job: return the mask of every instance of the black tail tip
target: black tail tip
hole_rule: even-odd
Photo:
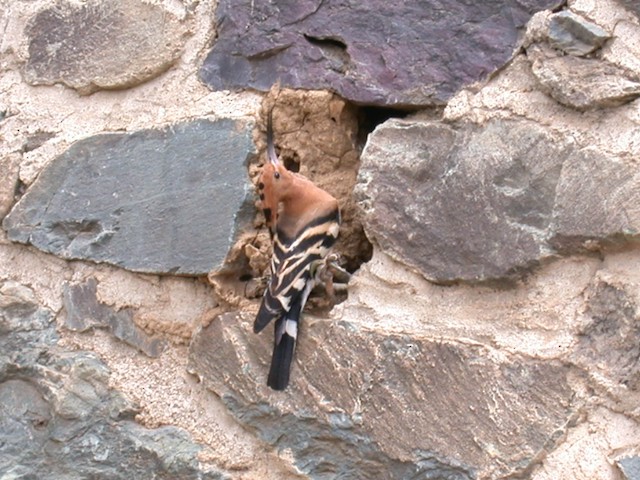
[[[261,332],[268,324],[268,322],[260,322],[257,318],[254,322],[253,327],[253,332],[256,333],[256,334]]]
[[[272,381],[270,378],[267,383],[267,387],[268,385],[272,390],[277,391],[283,391],[287,388],[288,384],[288,379],[286,382],[276,381]]]
[[[284,332],[279,342],[274,347],[271,364],[267,381],[267,385],[274,390],[279,391],[286,389],[289,383],[291,366],[295,344],[295,339]]]

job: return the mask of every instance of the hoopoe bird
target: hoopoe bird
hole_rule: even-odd
[[[260,204],[273,242],[273,252],[271,260],[271,276],[254,323],[254,332],[258,333],[275,319],[274,345],[267,385],[275,390],[284,390],[289,383],[291,363],[293,359],[301,313],[314,286],[322,281],[320,277],[326,272],[325,259],[337,238],[341,219],[338,200],[303,176],[287,170],[277,157],[274,146],[272,122],[272,112],[269,112],[267,123],[267,147],[268,161],[263,167],[258,185]]]

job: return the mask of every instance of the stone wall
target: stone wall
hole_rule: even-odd
[[[247,2],[196,0],[0,0],[0,219],[0,478],[18,478],[443,479],[619,480],[640,478],[640,11],[633,0],[512,1],[380,2]],[[269,239],[254,203],[254,185],[264,149],[264,117],[273,108],[278,152],[289,167],[309,177],[340,198],[344,220],[337,249],[352,275],[346,300],[327,312],[318,307],[306,312],[289,389],[278,394],[265,387],[272,336],[250,331],[269,260]]]

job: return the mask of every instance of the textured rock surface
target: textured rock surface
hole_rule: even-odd
[[[592,249],[603,243],[610,243],[622,245],[630,241],[637,241],[640,230],[640,172],[631,164],[620,158],[612,157],[594,148],[584,148],[573,155],[563,164],[563,168],[556,192],[554,212],[554,220],[551,227],[553,236],[549,241],[557,250],[567,253],[585,248]]]
[[[7,155],[0,158],[0,169],[3,173],[2,179],[0,179],[0,218],[3,218],[14,202],[14,196],[16,192],[16,188],[18,183],[18,170],[19,160],[17,155]]]
[[[82,3],[58,2],[55,6],[44,9],[32,18],[26,29],[29,45],[29,58],[24,70],[26,80],[33,85],[62,83],[77,90],[82,94],[89,94],[99,89],[110,89],[131,87],[154,77],[166,70],[179,58],[186,39],[186,23],[159,5],[121,0]]]
[[[173,427],[147,429],[132,421],[137,410],[117,392],[108,388],[109,373],[107,368],[94,354],[87,352],[64,352],[56,347],[57,338],[52,312],[38,305],[31,290],[19,284],[5,282],[0,285],[0,402],[3,411],[0,417],[0,473],[7,478],[46,478],[69,479],[99,477],[119,479],[144,478],[152,469],[157,479],[223,479],[219,472],[202,470],[196,457],[200,448],[191,441],[187,433]]]
[[[532,63],[532,70],[544,90],[557,101],[564,105],[580,110],[614,107],[631,101],[640,96],[640,82],[633,80],[626,71],[603,60],[582,58],[569,55],[563,56],[552,54],[541,49],[529,48],[528,53]],[[575,87],[580,84],[580,88]]]
[[[86,331],[92,328],[108,328],[114,336],[128,344],[137,348],[151,357],[158,357],[165,345],[161,340],[148,335],[134,324],[132,310],[128,308],[117,310],[98,301],[96,292],[97,282],[94,277],[81,284],[65,285],[63,304],[65,309],[64,326],[74,331]]]
[[[568,54],[580,56],[588,54],[600,47],[610,37],[607,32],[597,25],[570,11],[563,11],[551,16],[549,27],[549,41],[553,47],[563,51]]]
[[[254,150],[251,138],[252,124],[230,120],[198,120],[159,130],[144,130],[129,134],[103,134],[77,142],[43,171],[38,180],[5,219],[2,224],[11,240],[31,244],[40,249],[64,257],[111,263],[135,271],[203,275],[223,263],[226,253],[242,229],[249,223],[254,212],[246,180],[248,162]]]
[[[636,480],[640,479],[640,457],[636,456],[623,458],[618,460],[617,463],[624,476],[625,480]]]
[[[631,11],[635,13],[639,18],[640,16],[640,4],[635,0],[618,0],[619,2]]]
[[[587,315],[591,318],[591,322],[584,327],[579,336],[580,347],[577,353],[579,360],[594,367],[634,391],[640,390],[640,319],[637,306],[632,296],[622,288],[604,282],[594,285],[587,307]]]
[[[539,126],[526,121],[492,121],[484,128],[468,124],[450,126],[431,122],[393,120],[379,127],[370,138],[363,155],[357,192],[364,211],[365,232],[384,249],[402,261],[416,268],[428,278],[440,282],[460,280],[478,281],[512,276],[553,254],[552,246],[575,251],[583,247],[582,243],[586,238],[593,241],[593,247],[623,235],[636,235],[640,229],[640,211],[636,193],[640,180],[631,168],[595,150],[582,150]],[[600,200],[606,196],[611,200],[605,203]],[[576,203],[584,206],[576,211]]]
[[[567,379],[568,369],[562,365],[516,357],[501,360],[488,348],[401,334],[380,334],[356,323],[343,322],[310,321],[300,341],[293,385],[285,396],[271,393],[263,386],[269,358],[270,341],[253,336],[250,329],[252,317],[225,313],[198,334],[191,346],[190,367],[219,395],[235,415],[277,448],[290,451],[298,468],[312,478],[359,478],[372,476],[381,471],[389,472],[387,478],[436,478],[472,479],[479,472],[496,476],[523,470],[570,417],[572,392]],[[501,467],[495,467],[490,460],[493,455],[501,457]],[[532,412],[528,405],[531,398],[536,398],[537,410]]]
[[[310,0],[289,4],[238,3],[228,0],[219,2],[216,14],[218,37],[202,68],[201,78],[214,89],[251,88],[266,91],[277,81],[287,87],[311,89],[331,89],[347,99],[363,104],[419,106],[444,103],[463,86],[485,78],[508,61],[517,45],[519,32],[534,12],[560,5],[558,0],[539,0],[527,2],[500,0],[469,4],[459,0],[420,2],[415,0],[394,4],[372,0],[365,2],[349,2]]]
[[[483,82],[463,88],[445,106],[416,112],[407,122],[436,124],[456,137],[459,166],[473,176],[511,166],[494,186],[491,177],[461,198],[466,202],[476,194],[479,204],[507,206],[495,225],[509,224],[525,238],[546,239],[545,262],[516,283],[438,285],[391,259],[378,247],[351,279],[348,299],[333,309],[328,320],[306,315],[289,391],[276,395],[264,386],[273,333],[256,336],[248,331],[256,302],[246,277],[234,276],[235,293],[242,298],[242,316],[213,320],[222,310],[233,310],[201,279],[175,275],[149,275],[89,261],[70,261],[13,241],[0,228],[0,378],[0,477],[37,478],[144,478],[207,478],[222,470],[235,480],[342,478],[381,478],[577,480],[619,480],[633,476],[640,450],[640,398],[637,363],[640,256],[636,235],[640,117],[638,100],[611,107],[568,108],[550,96],[531,70],[533,47],[550,47],[549,22],[557,11],[536,13],[514,58]],[[216,1],[135,0],[125,7],[166,11],[168,24],[193,31],[177,63],[156,77],[133,88],[84,95],[64,86],[33,86],[24,81],[30,46],[38,34],[26,28],[42,11],[68,11],[70,0],[17,0],[1,2],[0,20],[0,216],[4,214],[76,142],[109,132],[138,133],[202,118],[255,118],[254,142],[263,150],[265,112],[274,102],[274,95],[210,90],[199,78],[204,57],[216,44]],[[335,192],[347,206],[365,136],[375,124],[399,111],[356,107],[327,92],[284,90],[277,99],[274,117],[278,150],[289,164]],[[571,0],[562,7],[606,30],[612,37],[584,58],[617,66],[633,82],[640,69],[640,23],[633,0]],[[503,7],[489,22],[458,25],[460,30],[485,35],[463,51],[463,67],[451,59],[451,44],[461,45],[466,38],[441,31],[417,44],[456,68],[455,80],[510,49],[491,26],[518,24]],[[80,327],[116,313],[167,344],[158,357],[148,357],[97,325],[81,332],[65,328],[65,294],[77,289],[81,297],[74,305]],[[413,173],[446,142],[422,143],[418,128],[385,157]],[[329,30],[335,22],[308,34],[306,51],[321,62],[342,62],[340,43],[312,36]],[[357,210],[345,211],[342,251],[356,247]],[[191,366],[199,365],[205,382],[187,373],[188,343],[201,326],[205,329],[193,340]],[[566,75],[566,90],[589,90],[588,77]],[[76,10],[115,6],[116,2],[73,2]],[[264,236],[268,238],[258,218],[242,241]],[[394,66],[395,77],[405,78],[419,62]],[[409,156],[408,167],[395,157],[416,147],[428,153]],[[492,3],[465,1],[465,10],[485,11]],[[411,173],[398,199],[416,193]],[[311,67],[284,66],[288,73],[303,77]],[[503,251],[518,259],[513,237],[508,237]],[[451,168],[450,185],[471,185]],[[385,76],[363,81],[364,86],[394,83]],[[500,236],[490,261],[502,266]],[[389,3],[384,11],[405,9],[408,3]],[[405,209],[412,216],[423,204],[416,200]],[[249,162],[250,179],[258,172],[258,159]],[[274,45],[266,34],[255,51]],[[100,34],[85,22],[87,40]],[[294,15],[307,4],[298,3],[285,11]],[[392,29],[390,17],[384,17],[380,30]],[[553,168],[555,156],[564,159],[559,173]],[[457,84],[444,78],[441,92]],[[378,11],[356,19],[366,24]],[[254,1],[256,14],[267,3]],[[497,195],[479,195],[486,187]],[[137,17],[122,21],[139,26]],[[455,269],[466,261],[455,256]],[[446,218],[436,226],[448,230]],[[394,224],[390,215],[382,230]]]
[[[636,38],[640,33],[637,28],[624,21],[614,22],[603,22],[613,34],[609,35],[604,28],[571,11],[563,11],[555,14],[541,13],[529,25],[524,43],[533,73],[539,83],[539,88],[561,104],[581,111],[602,108],[612,108],[632,101],[640,96],[640,85],[638,53],[634,53],[631,46],[637,44]],[[625,55],[618,55],[623,50]],[[584,14],[592,13],[587,10]]]
[[[633,451],[638,442],[638,435],[637,424],[622,415],[597,407],[589,408],[589,420],[570,427],[563,444],[551,453],[545,463],[549,465],[538,469],[530,476],[531,480],[549,480],[568,479],[578,476],[587,479],[604,479],[627,480],[621,474],[620,459],[629,457],[629,454],[620,456],[620,451]]]

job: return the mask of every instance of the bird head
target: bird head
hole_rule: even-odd
[[[274,148],[272,121],[272,112],[270,111],[268,116],[267,127],[267,144],[268,162],[263,166],[258,185],[259,194],[262,208],[267,224],[272,231],[277,222],[278,213],[278,209],[280,202],[285,201],[291,196],[295,175],[287,169],[278,158]]]

